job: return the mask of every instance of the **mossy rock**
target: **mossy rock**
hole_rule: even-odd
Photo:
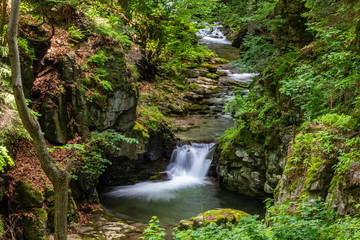
[[[197,216],[189,219],[180,221],[178,227],[180,230],[195,229],[202,227],[211,223],[214,223],[218,225],[226,225],[227,223],[231,223],[233,224],[238,223],[241,219],[241,218],[250,216],[248,213],[238,210],[226,208],[215,208],[217,209],[210,210],[203,213],[201,213]],[[205,219],[205,224],[203,223],[204,221]]]
[[[43,203],[43,194],[38,190],[34,190],[33,188],[30,184],[23,181],[18,181],[15,187],[15,198],[19,205],[23,208],[41,208]]]
[[[207,73],[206,76],[208,78],[216,80],[219,79],[220,76],[218,74],[214,73]]]
[[[201,111],[208,110],[209,108],[209,106],[207,105],[194,104],[190,106],[189,109],[191,111]]]
[[[133,128],[133,130],[137,132],[141,132],[142,137],[145,139],[149,139],[150,137],[150,136],[147,129],[144,128],[140,123],[136,122],[135,123],[135,124]]]
[[[202,64],[203,69],[204,68],[207,68],[208,69],[210,73],[216,73],[217,71],[217,66],[212,65],[207,63],[206,63]]]
[[[31,210],[30,215],[25,219],[24,224],[23,235],[24,239],[31,240],[43,240],[47,239],[47,213],[44,209],[40,208],[36,208]]]

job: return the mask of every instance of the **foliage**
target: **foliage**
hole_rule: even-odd
[[[35,56],[35,52],[34,48],[30,47],[28,41],[26,39],[19,37],[18,40],[18,44],[20,49],[22,49],[25,53],[29,54],[30,57],[35,60],[36,58]]]
[[[242,48],[246,49],[246,51],[241,52],[240,57],[242,58],[233,62],[234,65],[242,68],[242,71],[251,72],[260,72],[265,69],[265,68],[269,63],[271,58],[274,54],[276,49],[271,40],[267,39],[261,35],[257,36],[252,35],[248,34],[243,38]]]
[[[132,138],[128,138],[112,129],[107,130],[102,132],[93,132],[90,141],[85,144],[69,144],[62,146],[56,146],[48,150],[51,151],[58,149],[73,149],[76,151],[67,158],[79,158],[82,160],[77,163],[78,167],[76,171],[80,172],[83,174],[87,175],[90,179],[94,178],[95,179],[101,175],[111,163],[105,156],[106,150],[113,150],[117,151],[121,150],[117,145],[122,141],[132,144],[133,143],[139,143],[136,139]],[[77,172],[72,177],[76,179],[77,177]]]
[[[145,105],[138,107],[137,111],[138,113],[138,120],[149,130],[153,131],[157,131],[162,124],[166,125],[170,125],[171,124],[171,120],[163,115],[156,106],[152,105]]]
[[[207,14],[212,8],[216,6],[216,0],[206,1],[201,0],[197,1],[179,1],[157,0],[149,1],[132,1],[131,5],[129,9],[129,13],[135,28],[139,35],[141,43],[145,51],[145,53],[151,64],[157,65],[161,75],[166,76],[177,77],[183,68],[183,64],[189,62],[201,62],[215,55],[207,49],[197,44],[197,37],[195,33],[197,30],[197,24],[190,21],[194,12]]]
[[[3,173],[6,166],[14,166],[14,162],[12,158],[9,156],[8,151],[5,146],[0,146],[0,172],[2,172]]]
[[[162,238],[166,236],[166,234],[163,227],[162,229],[159,224],[159,221],[156,216],[153,216],[149,223],[148,227],[143,231],[143,236],[139,238],[141,239],[154,240],[159,240],[164,239]]]
[[[76,40],[80,41],[81,40],[84,38],[84,35],[81,30],[77,28],[74,26],[70,26],[68,29],[68,30],[70,34],[70,38]]]
[[[197,239],[201,240],[212,239],[245,239],[274,240],[283,239],[287,240],[320,239],[358,239],[360,234],[357,230],[358,226],[360,220],[356,217],[337,218],[338,216],[334,206],[319,199],[302,199],[302,201],[277,203],[272,205],[270,200],[267,200],[267,212],[264,220],[257,220],[258,216],[243,217],[237,225],[229,224],[225,226],[212,223],[204,227],[199,228],[195,230],[185,230],[181,231],[175,228],[172,239]],[[158,239],[165,239],[164,236],[157,235],[156,231],[151,231]],[[142,237],[142,239],[151,239]]]

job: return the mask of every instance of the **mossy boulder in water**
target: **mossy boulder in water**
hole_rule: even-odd
[[[219,208],[215,208],[217,209],[210,210],[200,214],[187,220],[183,220],[179,222],[178,228],[181,230],[192,229],[196,229],[205,225],[207,225],[211,223],[214,223],[218,225],[227,225],[225,224],[230,223],[234,224],[239,222],[241,218],[251,216],[247,213],[239,210],[224,208],[225,209]],[[205,223],[204,225],[204,221],[205,219]]]

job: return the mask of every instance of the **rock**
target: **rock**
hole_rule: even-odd
[[[336,205],[339,213],[344,216],[349,214],[354,215],[358,214],[358,209],[357,205],[360,201],[360,170],[359,168],[360,164],[360,160],[355,162],[351,163],[346,172],[343,179],[335,180],[335,187],[329,190],[329,194],[327,195],[326,199]]]
[[[241,218],[250,216],[250,215],[242,211],[233,209],[224,209],[218,208],[216,209],[210,210],[200,214],[187,220],[181,220],[179,223],[178,228],[181,230],[194,229],[194,230],[205,225],[207,225],[211,223],[214,223],[218,225],[226,225],[227,223],[231,223],[233,224],[238,223],[241,219]],[[205,219],[205,224],[204,222]]]
[[[215,73],[207,73],[205,76],[208,78],[217,80],[218,79],[221,77],[217,74]]]
[[[22,207],[23,208],[41,208],[43,204],[43,194],[38,190],[34,190],[32,186],[26,182],[20,181],[16,183],[14,193],[14,198],[18,205]]]
[[[189,106],[189,111],[201,111],[208,110],[210,109],[208,105],[192,104],[194,105]]]
[[[60,96],[50,95],[46,95],[41,105],[40,114],[42,115],[39,120],[45,136],[50,142],[58,144],[65,144],[70,136],[71,132],[67,126],[68,121],[67,116],[67,112],[65,98],[62,94]]]
[[[41,208],[34,208],[36,209],[31,209],[30,214],[31,215],[26,216],[24,221],[24,225],[23,234],[24,239],[33,240],[46,240],[47,238],[47,214],[45,210]]]
[[[206,63],[202,64],[202,67],[207,68],[210,73],[216,73],[217,71],[217,67],[213,65]]]
[[[205,76],[209,71],[204,69],[186,69],[185,72],[185,76],[189,78],[197,78],[201,76]]]
[[[235,36],[232,42],[232,46],[238,48],[242,45],[243,39],[246,35],[248,31],[247,28],[248,27],[244,27],[240,28],[235,35]]]

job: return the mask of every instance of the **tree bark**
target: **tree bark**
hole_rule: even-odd
[[[4,45],[5,41],[4,38],[3,34],[4,36],[4,31],[5,21],[7,5],[7,0],[2,0],[2,9],[0,23],[0,32],[1,42],[0,44],[3,45]]]
[[[248,0],[248,17],[250,18],[253,14],[254,13],[256,4],[255,5],[255,0]],[[250,20],[248,22],[248,32],[253,35],[255,35],[255,27],[256,29],[255,22]]]
[[[68,192],[68,188],[70,180],[70,172],[72,164],[70,159],[65,170],[59,169],[52,160],[47,147],[45,139],[42,133],[40,125],[36,118],[31,115],[26,103],[26,101],[23,90],[21,73],[20,60],[17,39],[20,4],[20,0],[12,0],[12,5],[7,35],[9,50],[9,54],[12,73],[13,91],[18,111],[23,124],[26,129],[29,133],[33,140],[36,151],[42,168],[47,176],[53,184],[56,197],[55,200],[55,240],[63,240],[67,239],[67,220]]]

